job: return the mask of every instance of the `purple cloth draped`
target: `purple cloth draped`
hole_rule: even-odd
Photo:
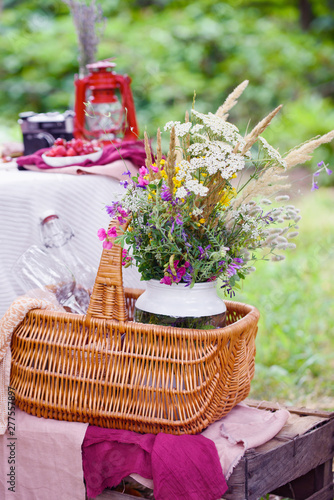
[[[106,165],[122,159],[131,161],[136,166],[140,168],[141,166],[145,165],[145,159],[146,157],[144,145],[142,141],[127,141],[116,145],[112,144],[104,146],[101,158],[96,162],[92,162],[91,160],[87,160],[79,165],[82,167],[87,167],[97,165]],[[50,148],[43,148],[30,155],[17,158],[16,162],[18,166],[35,165],[40,169],[50,169],[51,167],[44,162],[41,155]],[[56,167],[60,169],[65,167]]]
[[[177,436],[161,433],[157,435],[149,434],[141,434],[124,430],[105,429],[93,426],[88,426],[82,447],[83,467],[88,497],[97,497],[105,488],[118,486],[121,480],[132,473],[140,474],[144,478],[153,479],[154,487],[154,495],[157,500],[216,500],[221,497],[227,489],[227,485],[222,470],[217,450],[214,442],[200,435],[183,435]]]

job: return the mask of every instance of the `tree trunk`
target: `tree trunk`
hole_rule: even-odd
[[[314,18],[313,12],[312,10],[312,6],[309,0],[299,0],[300,19],[300,23],[303,30],[308,31],[310,27],[311,23]]]

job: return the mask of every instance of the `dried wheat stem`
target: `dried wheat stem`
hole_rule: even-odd
[[[156,164],[159,168],[159,171],[155,174],[155,178],[160,179],[161,177],[160,169],[162,157],[161,137],[161,132],[159,127],[157,130],[157,147]]]
[[[175,166],[176,154],[175,150],[176,144],[176,138],[175,129],[173,126],[170,133],[170,139],[169,150],[167,158],[167,182],[171,193],[173,193],[174,184],[173,183],[173,178],[175,174]]]
[[[245,138],[245,144],[241,152],[241,154],[243,154],[249,150],[257,140],[258,138],[262,133],[268,126],[274,117],[280,110],[282,108],[282,104],[276,108],[268,115],[256,125],[253,129]]]
[[[151,150],[148,138],[147,133],[148,132],[144,131],[144,141],[146,157],[145,161],[145,165],[149,172],[149,181],[152,181],[154,177],[154,174],[151,168],[152,158]]]
[[[238,151],[240,144],[240,142],[238,142],[235,146],[232,152],[234,154],[236,154]]]
[[[291,151],[285,158],[286,164],[287,164],[287,168],[291,168],[299,164],[302,164],[311,159],[313,151],[318,147],[323,144],[330,142],[334,139],[334,129],[332,131],[320,137],[321,138],[314,139]]]
[[[221,192],[224,188],[226,184],[226,180],[222,179],[220,172],[216,172],[212,177],[208,186],[209,190],[205,199],[205,203],[203,207],[203,211],[202,216],[207,222],[211,215],[217,204],[221,198]]]
[[[216,113],[217,116],[225,120],[228,116],[227,112],[233,107],[237,104],[237,101],[240,96],[243,92],[247,86],[249,82],[250,81],[246,80],[243,82],[234,89],[228,96],[225,101],[218,109]]]
[[[176,148],[176,154],[175,161],[176,165],[180,162],[181,162],[183,157],[182,150],[182,149],[179,138],[176,136],[175,140]]]
[[[185,150],[187,151],[190,146],[190,133],[188,133],[185,138]],[[189,114],[187,110],[186,109],[185,116],[185,123],[188,123],[189,121]],[[186,155],[186,160],[189,161],[190,161],[190,155]]]

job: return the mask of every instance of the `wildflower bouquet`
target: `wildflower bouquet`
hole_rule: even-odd
[[[233,296],[239,282],[255,269],[253,264],[256,260],[270,258],[276,262],[284,259],[283,250],[296,248],[291,240],[298,235],[299,210],[286,202],[289,197],[280,193],[287,187],[286,181],[288,170],[309,160],[314,149],[334,138],[334,131],[303,144],[283,156],[266,141],[261,135],[281,108],[280,105],[243,137],[236,126],[227,120],[229,112],[249,82],[245,81],[234,90],[215,114],[204,114],[192,109],[191,118],[186,114],[185,122],[168,122],[164,129],[170,133],[170,142],[167,157],[162,154],[160,129],[157,134],[157,151],[153,162],[147,135],[145,133],[146,165],[140,168],[137,176],[121,181],[126,190],[121,199],[106,207],[110,216],[118,219],[121,224],[128,222],[128,226],[118,239],[114,228],[108,232],[101,228],[98,234],[105,248],[110,248],[115,240],[130,249],[129,255],[123,251],[126,266],[134,259],[143,280],[154,279],[166,284],[181,283],[187,285],[220,279],[221,285],[229,295]],[[332,173],[327,166],[319,164],[318,174],[322,170]]]

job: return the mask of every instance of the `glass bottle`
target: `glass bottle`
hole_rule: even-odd
[[[65,264],[74,275],[76,283],[76,287],[74,293],[76,300],[86,312],[89,304],[90,296],[95,281],[96,271],[82,260],[72,242],[74,235],[73,229],[53,211],[47,211],[40,218],[40,223],[41,237],[44,245],[48,250]]]

